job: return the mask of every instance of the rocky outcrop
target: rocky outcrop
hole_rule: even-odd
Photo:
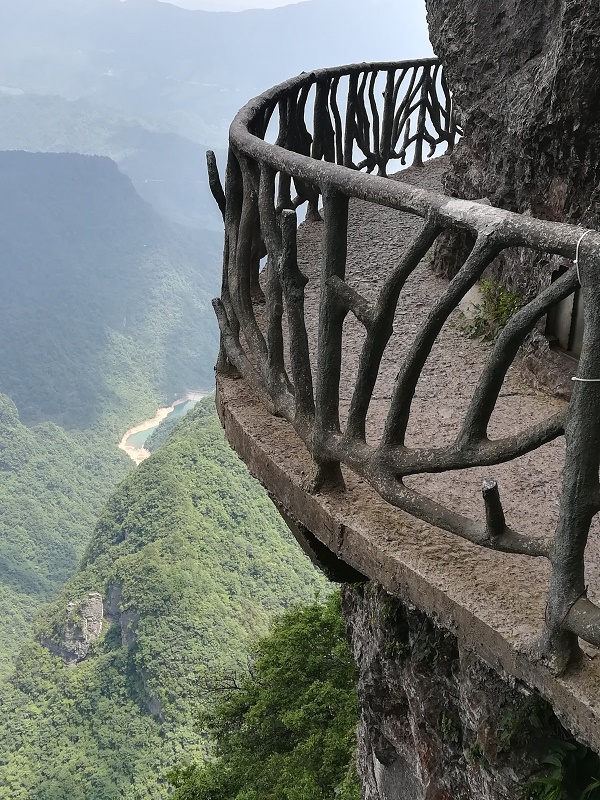
[[[120,615],[121,641],[123,646],[131,647],[137,643],[136,633],[140,615],[135,609],[130,609],[126,611],[123,611]]]
[[[67,605],[64,625],[58,636],[52,638],[45,636],[41,636],[41,643],[53,653],[63,659],[67,666],[72,666],[84,660],[89,654],[92,644],[101,635],[103,620],[103,600],[101,594],[91,591],[85,599],[70,601]]]
[[[83,661],[89,656],[93,642],[101,635],[104,621],[110,625],[117,625],[120,632],[121,646],[132,649],[137,647],[137,630],[140,619],[140,613],[132,608],[121,610],[122,586],[116,584],[109,587],[105,599],[98,592],[90,592],[85,599],[71,601],[67,604],[64,616],[60,615],[60,623],[56,623],[52,637],[43,634],[40,638],[41,644],[64,661],[65,665],[71,667]],[[164,722],[164,714],[161,703],[152,688],[149,674],[142,666],[137,665],[137,675],[139,679],[140,694],[144,699],[147,710],[157,721]]]
[[[359,728],[357,762],[366,800],[502,800],[519,797],[525,785],[539,773],[541,761],[548,754],[550,737],[570,739],[548,706],[538,695],[499,674],[428,616],[399,602],[375,583],[343,588],[342,607],[347,623],[349,639],[359,672],[358,689],[362,712]]]
[[[600,70],[600,12],[597,0],[443,0],[427,0],[428,22],[433,49],[445,64],[464,135],[453,155],[445,181],[446,192],[465,199],[489,198],[494,205],[545,219],[580,223],[597,228],[600,217],[600,84],[597,77]],[[539,258],[516,252],[499,261],[496,269],[505,281],[524,291],[536,290],[550,280],[551,265]],[[438,266],[449,275],[456,269],[451,249],[439,253]]]

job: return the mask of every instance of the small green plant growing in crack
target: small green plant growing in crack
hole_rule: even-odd
[[[397,640],[386,642],[385,651],[386,657],[392,660],[399,661],[405,660],[410,654],[411,650],[409,642],[404,642]]]
[[[471,744],[466,753],[466,757],[467,761],[473,764],[482,764],[486,759],[482,748],[478,741]]]
[[[583,745],[563,740],[554,740],[550,750],[541,763],[541,770],[544,774],[534,778],[525,785],[521,794],[521,800],[600,800],[600,780],[597,776],[600,765],[599,757]]]
[[[460,730],[450,716],[443,713],[441,720],[441,725],[442,739],[446,742],[457,744],[460,742]]]
[[[513,315],[527,302],[518,292],[508,289],[499,282],[484,278],[479,284],[480,302],[472,305],[469,315],[460,312],[457,324],[458,329],[470,338],[477,338],[487,341],[494,341]]]

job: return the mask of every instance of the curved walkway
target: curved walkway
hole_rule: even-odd
[[[217,376],[217,403],[228,439],[258,479],[285,510],[354,568],[384,585],[389,592],[435,616],[492,665],[538,688],[552,703],[560,718],[577,736],[600,752],[600,657],[586,644],[583,664],[564,678],[556,678],[536,660],[534,648],[539,622],[543,618],[549,568],[545,560],[487,551],[420,521],[387,504],[363,481],[345,469],[346,492],[310,495],[303,490],[311,460],[289,423],[270,416],[243,381]],[[467,516],[484,518],[481,481],[488,476],[498,481],[508,524],[525,534],[552,535],[556,525],[565,440],[560,439],[505,465],[409,478],[405,482]],[[456,325],[456,315],[444,329],[424,369],[417,388],[407,444],[438,445],[452,442],[485,360],[487,345],[465,338]],[[383,278],[422,223],[419,218],[360,201],[351,201],[346,281],[369,299],[375,297]],[[394,334],[383,362],[368,420],[368,436],[377,438],[381,433],[397,369],[397,356],[406,351],[432,302],[447,284],[421,263],[403,291],[394,326]],[[559,409],[561,402],[533,390],[521,382],[515,365],[507,376],[492,422],[491,434],[508,434]],[[310,340],[315,342],[322,223],[306,222],[299,228],[299,266],[309,279],[306,291],[306,317]],[[345,328],[341,405],[342,415],[349,405],[364,328],[349,316]],[[402,180],[439,191],[443,160],[436,159],[423,168],[403,171]],[[587,567],[590,586],[600,586],[600,538],[596,521],[588,548]]]

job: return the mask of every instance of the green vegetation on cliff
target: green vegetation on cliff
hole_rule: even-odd
[[[27,638],[34,613],[38,605],[55,597],[61,585],[70,577],[83,553],[91,531],[112,487],[125,476],[130,466],[127,458],[109,441],[98,435],[69,434],[50,421],[29,428],[20,423],[16,407],[8,397],[0,394],[0,605],[2,612],[0,623],[0,679],[4,677],[19,645]]]
[[[260,642],[249,670],[241,677],[212,681],[212,695],[217,701],[200,718],[200,725],[207,730],[215,742],[216,758],[204,766],[193,765],[173,771],[170,777],[176,789],[173,800],[341,800],[361,800],[353,765],[358,708],[355,684],[355,668],[346,640],[338,593],[327,601],[289,611],[278,620],[272,633]]]
[[[267,632],[272,616],[288,606],[311,600],[327,584],[302,554],[268,499],[225,443],[208,397],[180,421],[165,444],[149,459],[131,473],[106,506],[80,569],[63,589],[58,600],[44,610],[37,621],[35,641],[23,648],[12,677],[0,690],[0,799],[5,800],[152,800],[169,796],[166,772],[186,760],[200,761],[206,755],[206,733],[199,735],[193,724],[193,714],[206,709],[199,688],[208,684],[214,676],[243,670],[254,640]],[[85,600],[90,592],[99,592],[105,600],[104,630],[83,661],[69,668],[39,642],[66,651],[66,604]]]

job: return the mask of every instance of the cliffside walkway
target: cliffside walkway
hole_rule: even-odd
[[[600,663],[594,646],[585,644],[583,658],[559,678],[565,655],[576,656],[574,632],[596,643],[593,595],[600,587],[600,553],[596,520],[578,551],[589,589],[580,590],[572,570],[560,587],[562,563],[575,563],[572,553],[558,546],[575,519],[595,516],[597,473],[585,460],[565,469],[565,404],[530,388],[520,379],[517,349],[537,318],[575,288],[574,270],[517,315],[496,347],[466,338],[457,325],[460,304],[487,264],[507,244],[525,244],[572,258],[582,232],[570,226],[524,222],[525,234],[484,206],[450,200],[439,194],[442,159],[423,165],[417,151],[414,167],[401,173],[397,198],[394,180],[360,175],[348,164],[335,187],[328,172],[337,165],[316,159],[328,140],[341,159],[350,152],[329,94],[332,119],[327,136],[319,134],[324,89],[316,78],[313,135],[307,140],[297,122],[298,92],[279,87],[246,108],[236,122],[251,134],[245,140],[234,123],[225,199],[213,169],[211,178],[227,224],[222,302],[215,303],[223,338],[217,373],[217,405],[229,441],[269,492],[308,550],[341,577],[351,577],[343,564],[380,583],[393,594],[431,614],[494,667],[540,690],[574,734],[600,752]],[[429,270],[430,248],[449,216],[462,218],[464,228],[478,231],[478,244],[451,285]],[[592,448],[596,441],[595,387],[577,386],[568,412],[575,421],[568,460],[584,425]],[[280,104],[279,144],[262,162],[252,138],[265,136],[269,114]],[[575,484],[593,492],[583,511],[565,488],[573,471]],[[345,121],[354,120],[354,135],[364,120],[351,83]],[[305,150],[322,168],[318,184],[300,157]],[[297,229],[292,206],[308,203],[308,219]],[[363,134],[361,151],[376,165],[381,143],[369,150]],[[598,241],[590,235],[585,255],[596,264]],[[291,171],[297,193],[293,200],[285,166]],[[384,115],[368,129],[382,131]],[[391,317],[380,314],[386,295]],[[259,274],[259,260],[267,253],[267,267]],[[551,661],[555,639],[560,660]],[[325,221],[317,218],[322,197]],[[422,118],[418,103],[410,112]]]

